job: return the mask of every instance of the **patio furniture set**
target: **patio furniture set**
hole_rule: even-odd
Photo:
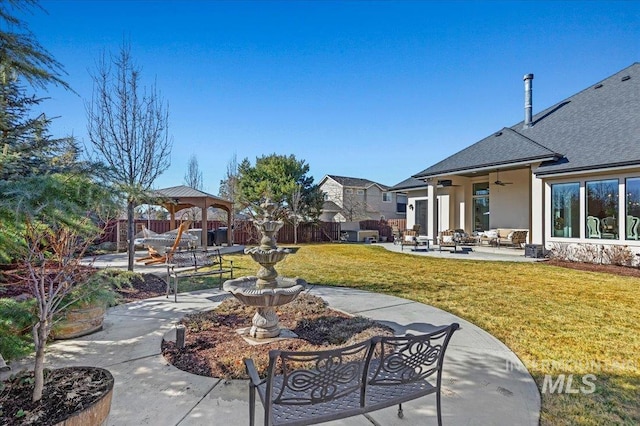
[[[505,228],[499,228],[491,230],[472,234],[467,233],[462,229],[451,229],[440,232],[435,242],[441,252],[443,248],[452,247],[455,253],[459,247],[466,246],[475,246],[486,245],[496,247],[510,246],[516,248],[522,248],[527,241],[528,230],[524,230]],[[411,230],[401,231],[396,226],[392,226],[392,234],[394,238],[394,244],[400,244],[402,251],[405,245],[412,246],[414,251],[422,247],[428,251],[430,248],[430,241],[434,240],[424,235],[420,235],[420,225],[415,225]]]

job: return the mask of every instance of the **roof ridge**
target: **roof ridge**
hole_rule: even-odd
[[[524,139],[528,142],[548,151],[553,154],[560,156],[564,156],[564,154],[555,151],[532,139],[527,136],[526,136],[514,129],[509,127],[504,127],[501,131],[507,130],[512,132]]]

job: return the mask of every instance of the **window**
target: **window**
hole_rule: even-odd
[[[364,195],[364,190],[360,189],[359,188],[356,192],[357,195]]]
[[[392,194],[389,192],[382,192],[382,202],[389,203],[393,202],[392,201]]]
[[[329,199],[329,195],[326,193],[324,193],[323,197],[324,201],[328,201]]]
[[[473,199],[474,221],[474,227],[473,231],[484,231],[489,229],[489,217],[490,213],[489,208],[489,182],[485,182],[481,183],[473,183]]]
[[[618,199],[618,179],[607,179],[609,180],[589,181],[586,182],[586,238],[614,239],[618,239],[618,222],[619,218]]]
[[[406,213],[407,209],[407,196],[403,194],[397,194],[396,199],[396,212],[399,213]]]
[[[626,240],[639,240],[640,226],[640,178],[630,178],[626,180],[626,218],[625,222],[626,236]]]
[[[345,194],[349,194],[349,195],[353,194],[353,189],[349,188],[345,189]]]
[[[563,183],[561,184],[555,184],[551,185],[552,211],[552,237],[578,238],[580,231],[579,221],[580,215],[580,183]]]

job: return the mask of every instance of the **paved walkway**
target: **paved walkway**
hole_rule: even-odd
[[[433,246],[427,251],[424,246],[419,246],[417,250],[413,250],[413,246],[406,246],[396,245],[391,242],[375,244],[383,247],[389,251],[400,252],[413,255],[435,257],[451,259],[477,260],[490,261],[535,262],[543,259],[530,258],[524,256],[524,249],[509,247],[471,246],[467,246],[457,247],[455,253],[452,247],[443,247],[441,252],[438,246]]]
[[[212,309],[229,295],[219,290],[207,290],[180,295],[178,304],[163,297],[117,306],[109,310],[102,331],[77,339],[55,342],[49,347],[47,365],[57,367],[75,365],[108,367],[116,379],[109,425],[207,425],[224,423],[231,425],[248,425],[248,386],[246,381],[237,380],[229,381],[189,374],[169,365],[161,355],[160,345],[163,338],[171,338],[177,320],[187,313]],[[515,354],[499,341],[473,324],[430,306],[391,296],[344,288],[324,287],[310,287],[306,291],[324,298],[332,307],[378,320],[394,328],[397,333],[429,331],[433,326],[458,321],[462,327],[453,337],[446,355],[443,378],[443,421],[445,425],[538,425],[540,400],[536,385]],[[387,425],[436,424],[434,396],[429,396],[404,404],[405,418],[400,420],[393,407],[362,416],[329,423],[335,425]],[[257,424],[263,424],[262,416],[258,413]],[[15,372],[21,365],[12,365]]]

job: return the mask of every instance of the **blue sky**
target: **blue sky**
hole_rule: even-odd
[[[326,174],[365,178],[391,186],[503,127],[520,122],[524,116],[523,74],[534,73],[533,108],[535,113],[640,60],[640,1],[604,2],[498,2],[317,2],[111,1],[40,1],[47,13],[35,13],[24,18],[40,42],[65,67],[67,80],[78,95],[51,88],[44,108],[47,115],[57,117],[52,128],[56,136],[72,134],[87,143],[85,101],[91,97],[92,83],[89,74],[102,52],[117,53],[124,39],[129,40],[135,62],[142,67],[142,81],[148,85],[155,81],[170,110],[170,130],[173,140],[171,166],[154,184],[158,188],[183,184],[189,156],[196,154],[203,174],[205,191],[216,194],[227,164],[234,154],[240,160],[273,153],[290,155],[306,160],[317,183]]]

